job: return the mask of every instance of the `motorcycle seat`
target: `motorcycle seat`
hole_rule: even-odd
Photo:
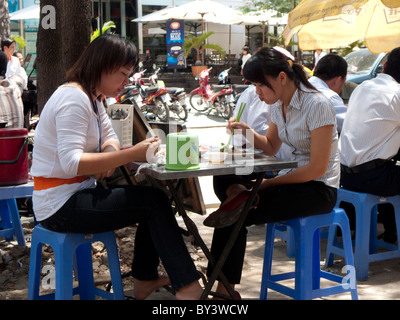
[[[169,87],[168,89],[167,87],[168,93],[173,94],[179,94],[184,92],[184,89],[183,88],[173,87]]]
[[[147,87],[145,88],[144,89],[144,90],[146,94],[153,93],[157,91],[158,91],[159,88],[157,87]]]
[[[222,85],[212,84],[211,87],[213,90],[220,90],[230,88],[230,85]]]
[[[233,89],[241,91],[243,91],[249,87],[249,85],[241,84],[234,84],[232,85]]]

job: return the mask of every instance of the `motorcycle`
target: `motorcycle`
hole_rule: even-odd
[[[209,81],[209,75],[212,67],[203,71],[194,79],[199,80],[200,86],[190,92],[190,96],[189,101],[192,107],[196,110],[201,112],[203,111],[215,109],[223,118],[228,119],[231,117],[235,106],[233,102],[234,102],[234,98],[232,94],[233,88],[228,84],[219,85],[214,87],[222,90],[214,92],[210,86]],[[228,79],[229,72],[230,68],[223,71],[220,74],[222,78]]]
[[[170,111],[174,112],[181,120],[185,121],[187,120],[189,111],[186,104],[186,93],[183,88],[166,88],[163,81],[158,80],[158,74],[161,68],[157,68],[153,74],[149,78],[149,82],[151,86],[160,86],[167,90],[167,94],[168,94],[170,99],[165,102]]]
[[[165,86],[158,85],[150,87],[151,86],[146,86],[144,81],[142,78],[146,70],[141,70],[133,75],[133,85],[127,86],[123,92],[117,97],[117,103],[129,103],[137,105],[144,114],[147,114],[148,118],[152,118],[151,113],[160,120],[165,122],[169,122],[169,114],[170,114],[168,105],[172,102]],[[152,75],[149,79],[152,83],[157,83]]]
[[[169,94],[171,98],[172,103],[170,107],[170,111],[172,111],[177,114],[177,115],[181,120],[186,121],[190,110],[191,109],[187,107],[186,98],[186,93],[183,88],[172,87],[168,87],[170,88],[167,88]]]

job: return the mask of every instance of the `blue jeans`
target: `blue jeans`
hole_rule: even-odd
[[[109,190],[101,187],[82,190],[71,197],[60,210],[46,220],[40,222],[43,226],[51,230],[61,232],[90,233],[96,233],[115,230],[138,223],[135,239],[134,256],[132,267],[132,276],[140,280],[155,280],[158,276],[157,270],[160,258],[170,278],[173,289],[177,290],[199,279],[199,275],[188,252],[172,210],[169,199],[161,189],[144,186],[134,186],[125,185],[121,186],[109,186]]]

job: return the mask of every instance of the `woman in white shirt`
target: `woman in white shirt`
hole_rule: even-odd
[[[153,290],[170,283],[175,291],[177,299],[198,299],[203,291],[198,282],[199,276],[184,243],[167,196],[161,190],[143,186],[111,186],[104,188],[96,185],[96,178],[109,177],[115,168],[132,161],[146,161],[146,154],[154,153],[160,140],[151,138],[141,142],[128,149],[120,150],[119,142],[101,102],[101,97],[116,97],[128,83],[129,76],[138,65],[138,56],[136,48],[131,42],[116,35],[103,35],[91,43],[67,74],[67,83],[56,90],[45,105],[35,132],[35,143],[31,173],[34,178],[33,207],[37,220],[45,227],[52,230],[62,232],[93,233],[108,231],[139,223],[136,234],[132,270],[135,286],[134,293],[136,299],[145,299]],[[159,277],[157,270],[160,256],[169,277]]]
[[[228,126],[232,129],[239,130],[249,138],[252,134],[255,147],[263,150],[265,154],[272,156],[277,153],[283,143],[293,148],[294,160],[298,161],[298,168],[272,179],[264,179],[258,192],[259,200],[257,207],[250,210],[245,225],[259,224],[330,212],[336,203],[340,172],[335,111],[330,101],[309,83],[301,65],[297,64],[276,49],[266,47],[253,54],[244,67],[244,77],[255,85],[257,93],[260,99],[271,106],[271,122],[265,137],[257,133],[245,123],[231,120]],[[227,189],[225,201],[209,220],[219,227],[214,230],[211,251],[216,260],[219,257],[231,232],[249,194],[249,190],[243,185],[235,184]],[[222,270],[232,287],[240,282],[246,245],[246,227],[243,226]],[[227,293],[225,287],[219,282],[217,292]],[[209,265],[208,273],[212,271]]]

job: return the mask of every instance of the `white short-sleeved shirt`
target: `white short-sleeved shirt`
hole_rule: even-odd
[[[311,131],[320,127],[328,125],[333,125],[333,131],[330,157],[328,167],[324,175],[314,180],[324,182],[327,186],[339,188],[340,168],[338,148],[338,138],[336,124],[335,111],[333,105],[323,94],[307,88],[301,84],[301,88],[296,90],[288,107],[285,121],[282,110],[283,104],[279,101],[272,107],[271,121],[277,125],[279,136],[282,142],[294,148],[293,154],[294,160],[298,161],[298,167],[308,164],[310,160],[311,136]]]
[[[85,152],[98,152],[99,144],[99,131],[97,116],[94,112],[88,96],[78,88],[66,85],[59,88],[55,91],[46,104],[41,114],[39,123],[35,131],[35,143],[33,151],[33,157],[31,175],[37,177],[57,178],[68,179],[76,177],[81,156]],[[44,220],[56,212],[77,191],[88,188],[95,187],[96,183],[95,179],[91,178],[81,183],[67,184],[44,190],[33,191],[33,208],[38,221]],[[111,139],[118,140],[110,121],[101,102],[96,100],[101,124],[101,144]]]
[[[19,60],[16,56],[11,56],[8,62],[5,77],[8,78],[16,75],[20,76],[23,80],[23,88],[27,88],[27,83],[28,81],[26,72],[21,65]]]
[[[344,104],[342,99],[335,91],[331,90],[327,84],[321,79],[315,76],[313,76],[309,78],[309,82],[319,91],[325,95],[331,102],[333,105],[335,109],[337,124],[337,129],[339,133],[341,132],[346,112],[347,112],[347,108]]]
[[[389,75],[381,73],[375,78],[364,82],[355,88],[350,98],[348,108],[339,143],[340,155],[340,162],[347,167],[352,167],[377,159],[390,159],[398,153],[400,146],[400,85],[394,78]]]

